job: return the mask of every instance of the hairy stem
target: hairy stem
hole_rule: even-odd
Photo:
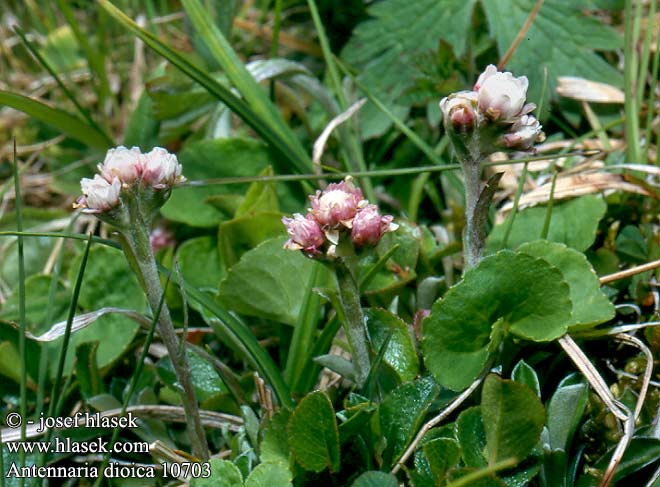
[[[481,191],[481,166],[479,161],[469,157],[465,157],[461,162],[464,175],[465,185],[466,204],[465,208],[466,216],[466,225],[463,236],[464,244],[465,266],[466,270],[475,266],[481,258],[483,250],[483,241],[480,237],[481,231],[475,221],[477,205]]]
[[[364,318],[360,301],[360,297],[357,283],[349,268],[343,259],[338,259],[335,267],[339,290],[339,296],[344,315],[344,325],[351,350],[353,366],[355,373],[355,379],[360,387],[364,385],[370,369],[369,348],[365,331]]]
[[[181,350],[179,342],[167,305],[163,303],[158,321],[158,328],[159,334],[168,351],[180,388],[179,392],[184,410],[193,453],[196,457],[202,460],[208,460],[210,455],[199,413],[198,403],[192,381],[190,369],[185,352]],[[138,271],[151,309],[153,313],[157,312],[163,292],[155,260],[149,240],[148,226],[136,203],[128,205],[132,224],[123,233],[125,250],[133,259],[133,263]]]

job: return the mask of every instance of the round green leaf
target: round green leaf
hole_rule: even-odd
[[[211,476],[207,478],[192,478],[190,482],[190,487],[243,487],[243,480],[241,472],[237,466],[231,462],[226,460],[220,460],[215,458],[210,460],[211,472]]]
[[[371,342],[376,351],[380,350],[388,336],[389,340],[382,359],[395,370],[402,382],[409,381],[415,378],[419,370],[419,358],[407,326],[405,322],[395,315],[386,310],[377,308],[364,309],[365,317]]]
[[[547,237],[550,241],[563,243],[579,251],[584,251],[592,245],[595,239],[599,221],[603,218],[607,208],[606,204],[600,196],[588,195],[568,201],[559,203],[553,207],[550,225]],[[540,206],[522,210],[516,216],[506,245],[511,248],[516,248],[523,243],[537,240],[542,232],[546,215],[546,207]],[[487,247],[492,250],[502,249],[505,233],[510,223],[509,218],[494,228],[488,239]]]
[[[397,478],[391,474],[378,471],[368,471],[359,476],[353,483],[351,487],[398,487],[399,484]]]
[[[307,470],[320,472],[327,468],[332,472],[337,472],[340,467],[340,455],[338,430],[334,410],[330,400],[324,392],[316,391],[304,397],[292,414],[288,427],[290,448],[299,464]]]
[[[292,475],[287,465],[282,462],[266,462],[259,465],[250,473],[245,482],[245,487],[292,487]]]
[[[480,406],[475,406],[462,411],[458,417],[456,423],[456,435],[459,441],[461,451],[461,455],[465,464],[470,467],[482,468],[487,465],[486,460],[484,456],[486,443],[486,439],[483,421]]]
[[[542,240],[521,245],[517,251],[536,257],[542,258],[562,272],[564,279],[569,284],[572,307],[572,317],[568,326],[571,331],[586,329],[597,325],[613,318],[615,314],[614,306],[601,290],[599,280],[591,265],[583,254],[562,244]]]
[[[434,304],[430,316],[424,321],[422,347],[426,365],[437,380],[443,385],[454,390],[464,389],[476,378],[486,361],[490,347],[496,346],[500,335],[510,333],[519,337],[535,341],[548,341],[558,338],[566,332],[571,310],[568,285],[564,282],[561,272],[545,261],[525,254],[508,251],[502,251],[494,255],[484,258],[479,265],[466,273],[463,280],[449,290],[444,297]]]
[[[310,290],[312,273],[315,266],[322,265],[306,257],[302,253],[283,249],[285,238],[277,238],[266,241],[243,255],[238,263],[234,265],[225,279],[221,282],[219,299],[222,305],[229,309],[251,316],[256,316],[282,322],[294,326],[297,322],[301,308]]]
[[[502,379],[495,375],[491,375],[486,378],[483,388],[481,408],[486,438],[486,445],[490,465],[512,458],[521,461],[529,455],[539,440],[545,420],[545,410],[538,396],[527,386],[515,381]]]

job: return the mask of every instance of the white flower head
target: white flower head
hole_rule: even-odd
[[[456,129],[468,129],[472,128],[478,123],[480,115],[478,111],[478,93],[474,91],[460,91],[442,99],[439,104],[441,109],[446,127],[449,122]]]
[[[142,153],[138,147],[133,147],[129,149],[123,146],[108,150],[103,163],[98,165],[99,171],[106,181],[111,183],[114,178],[119,178],[120,182],[126,185],[134,183],[140,176],[142,172]]]
[[[120,203],[119,197],[122,185],[121,181],[116,177],[112,178],[112,182],[108,182],[105,178],[97,174],[93,179],[85,178],[81,179],[81,188],[83,195],[74,206],[79,208],[83,208],[86,213],[100,213],[108,210]]]
[[[155,188],[159,189],[174,185],[185,181],[185,177],[182,176],[182,166],[180,165],[176,156],[165,149],[160,147],[157,147],[142,156],[142,181]]]
[[[479,77],[475,86],[475,90],[478,94],[478,106],[485,116],[494,121],[510,121],[523,114],[533,110],[533,105],[525,105],[528,80],[526,76],[515,77],[509,72],[499,72],[494,65],[489,65]]]
[[[515,122],[512,127],[511,132],[503,135],[503,139],[505,146],[512,149],[529,150],[537,142],[541,142],[545,139],[545,135],[542,130],[542,126],[538,120],[533,116],[529,115],[523,115],[520,119]]]

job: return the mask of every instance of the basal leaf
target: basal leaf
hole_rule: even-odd
[[[217,459],[210,459],[211,476],[207,478],[192,478],[190,481],[190,487],[243,487],[243,480],[241,472],[235,464],[229,461]]]
[[[298,317],[307,294],[311,292],[305,284],[310,282],[310,277],[314,267],[322,265],[307,258],[301,253],[283,249],[284,238],[276,238],[267,241],[244,254],[239,262],[232,267],[227,276],[221,283],[219,301],[227,308],[248,315],[276,320],[293,326],[297,323]]]
[[[529,101],[537,102],[543,89],[544,69],[548,69],[546,96],[555,97],[558,76],[576,76],[621,86],[623,81],[621,74],[617,69],[595,52],[622,48],[622,36],[612,28],[605,25],[594,16],[587,16],[582,5],[574,0],[547,0],[539,11],[526,36],[505,68],[517,75],[526,75],[529,79],[530,90],[528,96]],[[495,38],[500,55],[504,55],[525,22],[537,0],[483,0],[481,4],[487,17],[491,35]],[[547,100],[544,106],[548,106]]]
[[[329,468],[331,472],[337,472],[340,467],[340,459],[338,429],[334,411],[329,398],[324,392],[316,391],[303,398],[294,411],[288,426],[290,447],[296,459],[305,469],[317,472]]]
[[[399,483],[396,477],[388,473],[377,471],[368,471],[359,476],[353,483],[351,487],[398,487]]]
[[[413,382],[404,383],[385,397],[380,406],[379,411],[382,436],[387,439],[387,445],[382,455],[383,459],[383,464],[388,466],[399,457],[417,432],[426,412],[440,390],[431,378],[427,377]]]
[[[501,335],[510,333],[519,337],[535,341],[549,341],[557,338],[566,332],[571,312],[569,289],[560,271],[543,260],[525,254],[502,251],[482,260],[480,264],[466,273],[462,281],[453,287],[433,305],[430,316],[424,321],[422,347],[426,365],[430,371],[441,384],[454,390],[460,390],[468,386],[478,375],[487,359],[489,348],[497,345]]]
[[[577,429],[579,425],[587,404],[588,394],[588,385],[576,379],[576,375],[570,375],[562,380],[555,391],[548,405],[547,412],[547,423],[550,440],[550,445],[553,450],[558,449],[569,451],[573,435]]]
[[[379,350],[389,336],[389,340],[382,359],[395,370],[402,381],[408,381],[415,378],[419,369],[419,361],[416,349],[406,323],[395,315],[383,309],[373,308],[364,309],[366,322],[372,344],[375,350]]]
[[[502,379],[494,375],[490,375],[486,379],[483,387],[481,407],[485,432],[489,463],[491,465],[504,460],[513,458],[521,462],[530,454],[540,437],[545,419],[545,411],[537,395],[527,386],[514,381]]]
[[[461,412],[456,422],[456,435],[459,441],[463,460],[467,466],[479,468],[484,468],[487,464],[485,456],[486,438],[484,426],[480,407],[476,406],[467,409]]]
[[[436,49],[440,40],[448,41],[459,54],[463,53],[467,44],[468,29],[475,0],[417,0],[413,2],[406,0],[385,0],[372,4],[368,11],[372,18],[358,25],[348,43],[342,51],[342,57],[349,63],[361,70],[359,81],[366,86],[400,118],[405,118],[409,108],[396,102],[407,89],[414,85],[414,74],[417,70],[416,64],[421,56]],[[383,133],[392,124],[373,104],[367,104],[359,114],[364,137],[376,136]]]
[[[601,290],[599,280],[592,267],[583,254],[562,244],[545,241],[538,241],[519,246],[518,251],[543,259],[560,270],[569,286],[573,312],[569,328],[573,331],[592,327],[609,320],[613,318],[615,314],[614,306]]]
[[[588,195],[568,201],[554,204],[547,240],[562,243],[581,252],[587,250],[594,242],[599,222],[605,214],[607,206],[601,197],[592,195]],[[526,209],[517,214],[507,243],[508,248],[516,248],[523,243],[539,240],[543,227],[546,213],[546,207],[540,206]],[[502,247],[505,233],[509,223],[508,219],[495,227],[488,238],[487,248],[494,252]]]
[[[280,462],[267,462],[259,464],[250,474],[245,481],[245,487],[292,487],[292,475],[286,463]]]

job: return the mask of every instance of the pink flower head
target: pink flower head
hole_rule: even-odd
[[[361,246],[366,244],[373,245],[377,244],[384,233],[394,231],[399,227],[392,222],[393,218],[391,215],[381,216],[376,205],[369,205],[358,211],[353,221],[351,232],[351,236],[353,243],[357,246]]]
[[[324,234],[319,225],[309,213],[305,218],[301,214],[296,213],[293,218],[282,217],[282,222],[285,226],[290,239],[285,243],[284,248],[291,250],[303,250],[309,254],[316,254],[324,242]]]
[[[513,125],[510,133],[504,134],[502,138],[504,144],[507,148],[523,150],[529,150],[537,142],[542,142],[546,136],[542,131],[542,126],[538,120],[533,116],[529,115],[522,115]]]
[[[142,153],[138,147],[133,147],[129,149],[123,146],[108,150],[103,163],[98,165],[99,171],[108,183],[112,182],[114,178],[118,178],[121,183],[129,185],[135,182],[140,176],[142,172]]]
[[[478,123],[479,115],[477,107],[478,105],[478,94],[473,91],[462,91],[450,95],[442,99],[440,105],[446,125],[449,121],[455,129],[471,129]]]
[[[529,80],[524,76],[516,78],[509,72],[499,72],[494,65],[489,65],[484,72],[480,75],[474,88],[478,95],[478,104],[481,111],[491,120],[509,121],[534,109],[533,105],[525,105],[526,95]]]
[[[115,206],[120,202],[119,196],[121,189],[121,181],[115,176],[110,183],[104,178],[97,174],[93,179],[83,178],[81,181],[81,189],[83,194],[73,206],[77,208],[83,208],[85,213],[99,213],[106,211]]]
[[[159,189],[172,186],[185,181],[185,177],[182,176],[182,167],[179,163],[176,155],[169,153],[165,148],[157,147],[142,156],[142,162],[143,166],[142,179],[145,183]]]
[[[310,196],[311,206],[310,211],[317,223],[323,227],[338,228],[341,224],[350,229],[352,221],[359,209],[366,205],[366,200],[364,200],[361,190],[354,185],[350,177],[347,177],[344,181],[328,185],[324,191],[317,191],[315,196]]]

